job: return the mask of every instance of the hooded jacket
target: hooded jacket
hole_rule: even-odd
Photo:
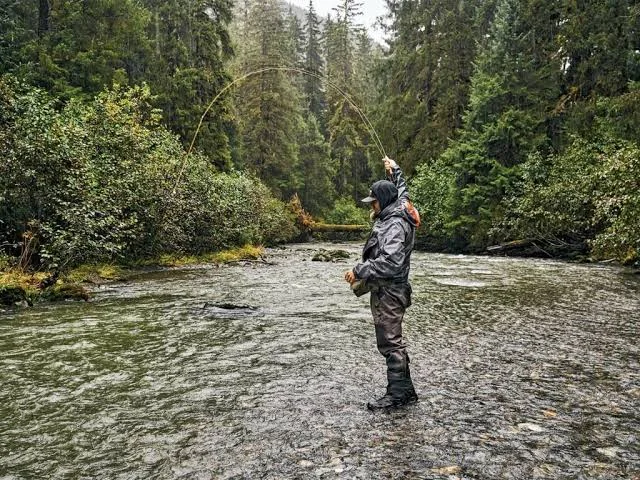
[[[383,209],[376,218],[371,232],[363,249],[362,260],[354,269],[355,276],[359,279],[364,279],[372,283],[379,281],[394,283],[408,283],[408,279],[410,267],[410,257],[415,241],[415,222],[404,207],[404,203],[408,198],[408,191],[400,167],[394,167],[390,179],[396,187],[398,192],[398,197]]]

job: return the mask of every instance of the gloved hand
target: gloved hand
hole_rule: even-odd
[[[385,170],[386,171],[388,175],[390,175],[395,167],[397,167],[397,163],[392,159],[387,156],[386,155],[383,159]]]

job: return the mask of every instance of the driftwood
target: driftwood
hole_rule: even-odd
[[[370,229],[370,225],[340,225],[328,224],[313,222],[309,228],[311,232],[364,232]]]
[[[500,252],[521,248],[529,247],[533,245],[533,240],[524,239],[522,240],[518,240],[504,243],[487,247],[487,251],[491,253]]]
[[[527,239],[522,239],[487,247],[487,252],[491,254],[500,254],[500,253],[520,255],[536,255],[540,253],[553,259],[554,255],[553,255],[538,245],[535,240]]]

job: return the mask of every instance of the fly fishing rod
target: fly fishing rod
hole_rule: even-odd
[[[210,102],[202,115],[189,147],[186,153],[173,190],[174,194],[178,186],[187,163],[188,159],[191,154],[204,120],[213,106],[223,94],[237,84],[252,76],[274,71],[291,72],[298,73],[316,78],[325,82],[342,96],[351,106],[356,112],[364,123],[367,129],[371,134],[377,148],[384,158],[387,156],[381,141],[377,133],[370,120],[362,110],[355,102],[340,86],[316,73],[301,68],[281,66],[267,66],[247,73],[236,79],[224,87]]]

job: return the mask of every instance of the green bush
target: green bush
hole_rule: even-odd
[[[326,223],[340,225],[364,225],[370,222],[368,210],[356,206],[351,198],[340,198],[334,202],[333,208],[326,214],[324,219]]]
[[[411,198],[420,213],[421,219],[421,227],[417,230],[420,243],[432,248],[447,249],[450,243],[450,232],[447,226],[451,218],[451,198],[453,190],[455,177],[453,171],[440,163],[419,166],[416,175],[412,180],[410,187]]]
[[[196,153],[187,157],[178,139],[160,124],[160,113],[151,108],[151,95],[146,87],[118,88],[103,93],[89,104],[73,101],[61,109],[43,92],[27,88],[3,78],[0,82],[0,154],[5,160],[0,166],[0,244],[19,244],[25,231],[31,231],[39,241],[34,259],[47,266],[70,266],[79,263],[131,259],[168,253],[202,253],[250,243],[273,243],[287,240],[296,234],[294,224],[283,203],[276,200],[258,179],[242,174],[219,174],[208,158]]]
[[[593,254],[598,258],[615,258],[625,263],[637,262],[640,258],[640,147],[630,143],[624,143],[608,156],[606,162],[597,175],[598,188],[594,195],[595,209],[594,224],[603,225],[604,229],[600,230],[591,244],[593,248]]]
[[[587,139],[577,137],[564,153],[544,158],[538,155],[532,157],[523,168],[522,184],[509,202],[508,214],[501,228],[503,236],[513,238],[526,238],[539,240],[556,249],[590,249],[595,258],[614,258],[623,262],[632,262],[638,259],[640,248],[640,187],[640,148],[635,144],[621,140]]]
[[[510,199],[506,201],[506,219],[499,228],[507,238],[524,238],[544,240],[554,245],[571,245],[584,249],[587,240],[595,234],[593,220],[595,209],[593,194],[597,188],[596,173],[605,160],[608,151],[597,145],[577,137],[574,142],[563,154],[545,157],[535,153],[521,168],[521,181],[510,193]]]

